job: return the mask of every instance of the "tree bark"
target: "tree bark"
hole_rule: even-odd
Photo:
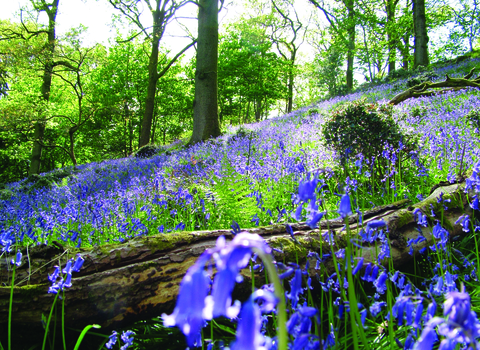
[[[162,1],[158,0],[156,2],[156,8],[152,15],[153,15],[153,30],[151,46],[151,51],[149,59],[148,72],[148,83],[144,114],[142,122],[141,131],[139,142],[139,148],[148,144],[150,140],[150,136],[154,110],[157,81],[159,79],[157,70],[159,53],[159,44],[163,33],[163,29],[165,18],[165,12],[159,8]]]
[[[429,64],[428,46],[429,37],[428,39],[427,31],[425,9],[425,0],[413,0],[413,11],[414,33],[414,68],[417,68],[419,65],[426,66]]]
[[[348,36],[347,59],[346,82],[348,91],[351,91],[353,88],[353,77],[354,63],[355,41],[355,19],[354,4],[354,0],[347,0],[345,3],[348,13]]]
[[[43,100],[49,102],[52,81],[52,77],[54,64],[53,57],[55,49],[56,39],[55,28],[56,22],[56,18],[58,11],[59,0],[54,0],[51,5],[51,7],[44,3],[41,6],[40,11],[46,11],[49,21],[47,32],[47,42],[44,48],[45,50],[45,59],[43,77],[41,92]],[[29,174],[36,174],[40,173],[41,164],[42,146],[46,125],[44,121],[40,120],[35,123],[34,135],[34,139],[29,170]]]
[[[193,131],[189,143],[192,144],[212,138],[221,135],[218,117],[218,87],[217,83],[218,61],[218,0],[199,0],[198,27],[198,40],[196,60],[195,89]]]
[[[46,277],[60,261],[63,267],[67,259],[79,252],[86,261],[80,272],[73,274],[72,287],[65,291],[65,324],[78,329],[93,323],[100,324],[103,330],[131,325],[134,321],[141,320],[172,312],[180,283],[187,270],[206,249],[214,246],[219,235],[231,237],[230,230],[215,231],[187,232],[136,238],[120,244],[80,249],[64,248],[57,241],[48,246],[39,246],[23,251],[26,261],[16,271],[13,305],[13,324],[17,327],[41,328],[41,315],[49,312],[54,296],[47,293],[49,282]],[[396,268],[413,259],[406,244],[407,240],[418,236],[413,211],[417,207],[429,218],[432,228],[435,218],[431,217],[432,206],[438,217],[443,216],[443,225],[450,233],[450,238],[464,234],[461,226],[454,223],[464,213],[473,215],[464,191],[464,183],[438,187],[426,200],[412,206],[405,200],[366,212],[363,216],[363,225],[372,220],[382,219],[387,223],[393,263]],[[308,251],[330,251],[329,245],[320,235],[328,230],[335,231],[336,242],[345,240],[344,221],[339,218],[328,222],[322,221],[319,229],[313,230],[303,223],[292,224],[298,244],[293,244],[291,237],[287,234],[283,224],[245,230],[263,236],[272,247],[281,248],[284,252],[275,252],[277,261],[299,261],[304,267]],[[9,304],[11,269],[7,258],[0,261],[0,327],[6,328]],[[240,285],[236,297],[245,299],[252,290],[248,281],[250,271],[245,271],[245,282]],[[421,229],[427,240],[413,247],[416,255],[421,248],[432,245],[431,227]],[[375,246],[365,244],[359,253],[367,261],[375,261]],[[357,216],[350,216],[349,222],[352,233],[358,232],[360,226],[357,221]],[[447,210],[443,211],[443,203],[436,202],[442,192],[444,199],[450,199]],[[325,265],[328,271],[334,272],[332,261],[327,261]],[[310,274],[315,275],[315,261],[310,261]]]

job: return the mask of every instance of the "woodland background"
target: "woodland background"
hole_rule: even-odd
[[[15,19],[0,21],[0,183],[16,182],[29,175],[68,166],[130,156],[147,143],[160,146],[179,140],[191,140],[194,117],[196,60],[196,28],[187,28],[179,35],[190,38],[191,43],[179,50],[165,45],[163,39],[174,21],[182,24],[182,11],[187,8],[197,13],[193,1],[175,0],[106,0],[116,11],[111,24],[117,28],[130,28],[128,35],[119,35],[108,44],[85,45],[83,39],[84,27],[73,28],[65,35],[56,35],[55,26],[59,8],[68,4],[62,0],[33,0]],[[480,21],[478,0],[443,1],[361,0],[322,1],[264,0],[221,2],[214,0],[201,0],[196,5],[216,4],[223,11],[241,11],[233,20],[223,19],[218,29],[218,123],[222,132],[229,126],[260,121],[313,103],[407,75],[409,70],[462,55],[475,56],[479,45]],[[144,123],[150,114],[150,125]]]

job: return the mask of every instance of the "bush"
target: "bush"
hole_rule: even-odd
[[[388,82],[393,80],[406,78],[406,77],[410,75],[410,72],[404,69],[404,68],[400,68],[388,73],[387,77],[384,79]]]
[[[467,113],[466,117],[467,121],[471,124],[474,129],[480,130],[480,108],[476,108]]]
[[[412,87],[423,83],[428,81],[432,81],[440,77],[433,71],[431,70],[426,70],[423,66],[419,66],[417,69],[420,74],[417,75],[409,78],[406,83],[407,87]]]
[[[393,112],[392,106],[388,105],[379,105],[375,103],[367,103],[364,99],[343,104],[338,107],[331,114],[329,118],[325,123],[322,131],[324,139],[325,145],[334,149],[340,156],[343,164],[350,154],[355,155],[361,153],[367,158],[376,157],[381,154],[386,142],[397,147],[399,141],[405,138],[392,116]]]
[[[134,157],[143,159],[145,158],[149,158],[156,154],[159,150],[157,147],[153,145],[148,144],[137,150]]]

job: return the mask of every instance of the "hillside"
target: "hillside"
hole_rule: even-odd
[[[151,157],[143,159],[132,157],[81,165],[73,172],[67,169],[41,175],[43,180],[29,183],[29,179],[7,185],[2,194],[0,205],[0,226],[3,245],[14,244],[48,243],[53,240],[62,241],[69,245],[86,246],[124,240],[136,236],[166,233],[177,230],[199,230],[229,227],[234,219],[242,228],[292,220],[293,197],[300,179],[321,169],[323,178],[331,193],[341,193],[344,187],[376,180],[374,192],[363,185],[358,193],[359,205],[361,210],[407,198],[415,202],[427,194],[432,186],[441,181],[454,181],[462,166],[462,173],[471,168],[479,158],[478,132],[465,117],[472,110],[480,108],[479,90],[470,89],[427,98],[410,99],[394,108],[393,115],[401,129],[415,139],[418,147],[414,152],[404,153],[401,145],[392,145],[383,155],[386,161],[378,160],[377,164],[384,164],[391,169],[384,172],[384,178],[371,179],[367,168],[373,164],[364,163],[363,171],[357,171],[360,158],[354,154],[349,155],[349,178],[342,178],[344,172],[338,166],[338,156],[322,140],[321,127],[334,107],[349,101],[364,99],[368,102],[384,103],[396,93],[406,88],[407,78],[374,87],[367,90],[324,101],[279,117],[231,129],[222,137],[187,148],[173,145]],[[447,72],[452,77],[464,76],[471,68],[479,65],[480,59],[473,59],[454,65],[436,69],[431,77],[441,80]],[[325,194],[324,209],[329,210],[337,206],[336,195]],[[394,170],[393,157],[399,157],[403,162],[400,169]],[[51,185],[40,189],[41,184]]]

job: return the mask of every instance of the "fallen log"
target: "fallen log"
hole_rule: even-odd
[[[434,95],[441,94],[451,91],[456,91],[470,87],[480,88],[480,76],[474,79],[470,79],[473,75],[475,68],[474,68],[463,78],[450,78],[447,74],[445,81],[433,83],[434,82],[425,82],[414,86],[394,96],[388,103],[394,105],[396,105],[410,98],[426,97]],[[442,90],[428,90],[431,89],[435,89],[437,88],[447,88]]]
[[[55,295],[46,293],[51,283],[47,280],[47,274],[52,273],[54,264],[65,266],[65,261],[79,253],[85,260],[82,270],[73,274],[72,287],[65,290],[65,323],[78,329],[90,324],[96,323],[107,329],[129,325],[135,321],[146,319],[172,312],[180,282],[187,270],[204,250],[214,246],[219,235],[232,236],[229,230],[214,230],[216,231],[185,232],[137,238],[121,244],[79,249],[65,248],[59,244],[32,248],[23,252],[26,260],[16,271],[13,301],[13,323],[18,327],[39,327],[42,314],[48,315]],[[472,214],[464,190],[464,183],[437,188],[428,198],[410,207],[407,200],[366,212],[363,218],[363,225],[372,220],[382,219],[387,223],[394,266],[399,266],[413,258],[408,252],[406,241],[418,236],[412,210],[418,208],[429,217],[432,209],[440,213],[443,204],[436,203],[441,192],[444,198],[450,200],[449,207],[443,214],[444,225],[452,237],[464,234],[462,227],[454,222],[465,213]],[[321,222],[319,229],[313,230],[303,223],[291,224],[300,245],[294,243],[282,224],[244,230],[263,236],[273,247],[280,248],[283,252],[275,252],[277,260],[294,261],[298,258],[305,263],[308,251],[329,251],[328,243],[320,235],[328,230],[335,232],[337,242],[345,238],[344,222],[339,219]],[[2,260],[0,267],[0,326],[5,327],[8,317],[11,272],[6,260]],[[426,227],[423,231],[427,240],[414,247],[415,252],[432,243],[431,229]],[[375,261],[374,247],[364,246],[360,253],[368,261]],[[355,233],[361,228],[356,216],[350,216],[349,221],[350,230]],[[311,275],[318,273],[313,268],[316,262],[311,262]],[[251,291],[247,282],[246,292]],[[332,270],[327,261],[326,268]]]

